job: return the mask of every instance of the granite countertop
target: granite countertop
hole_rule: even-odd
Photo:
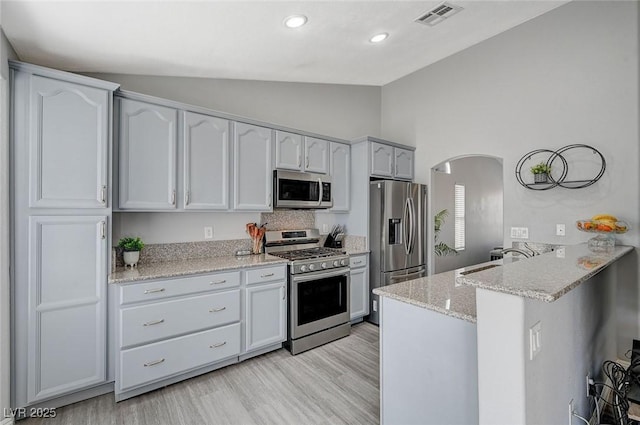
[[[161,262],[145,264],[139,264],[135,269],[129,269],[119,268],[109,276],[108,283],[124,283],[147,280],[180,276],[254,267],[277,264],[287,264],[288,260],[266,254],[260,255],[251,255],[239,257],[231,256],[205,258],[179,261]]]
[[[618,259],[634,249],[630,246],[616,246],[608,253],[595,253],[589,250],[586,243],[577,245],[566,246],[555,251],[503,266],[489,269],[456,278],[457,282],[463,285],[516,295],[521,297],[549,302],[553,302]]]
[[[491,264],[503,265],[502,259],[437,274],[374,289],[373,294],[394,299],[474,323],[476,322],[476,301],[475,288],[457,283],[456,278],[460,276],[462,272],[479,268]]]

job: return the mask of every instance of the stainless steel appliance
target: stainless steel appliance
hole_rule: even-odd
[[[369,233],[371,254],[370,271],[370,289],[426,276],[427,222],[427,185],[395,181],[379,180],[370,183],[370,226]],[[379,325],[378,297],[370,292],[370,314],[366,320]]]
[[[350,315],[349,298],[350,294],[349,257],[343,251],[331,248],[321,247],[318,229],[309,230],[279,231],[267,231],[266,236],[265,252],[289,260],[288,291],[289,295],[288,316],[288,337],[285,347],[294,355],[350,334]]]
[[[327,175],[310,173],[306,173],[275,170],[273,173],[273,184],[274,208],[303,209],[320,209],[331,208],[333,205],[331,191],[331,177]]]

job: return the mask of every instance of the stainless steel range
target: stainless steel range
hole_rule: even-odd
[[[265,252],[289,260],[289,271],[288,286],[289,292],[287,349],[294,355],[350,334],[349,284],[349,256],[339,249],[321,247],[318,229],[307,230],[281,231],[270,231],[266,233]]]

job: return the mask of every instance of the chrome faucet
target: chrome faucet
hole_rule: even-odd
[[[520,254],[526,258],[531,258],[533,255],[530,253],[520,249],[514,248],[507,248],[500,251],[502,254],[509,253],[516,253]]]

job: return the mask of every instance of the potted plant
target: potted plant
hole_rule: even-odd
[[[446,243],[442,241],[438,241],[438,236],[445,221],[445,219],[448,215],[448,210],[444,209],[436,214],[434,217],[434,250],[436,255],[439,256],[457,255],[458,251],[453,248],[449,247]]]
[[[120,239],[117,246],[123,249],[123,258],[125,266],[136,267],[139,260],[140,251],[144,248],[144,244],[142,240],[138,237],[125,237]]]
[[[546,164],[545,162],[541,162],[530,168],[530,171],[534,174],[534,183],[546,183],[548,180],[548,176],[551,172],[551,166]]]

